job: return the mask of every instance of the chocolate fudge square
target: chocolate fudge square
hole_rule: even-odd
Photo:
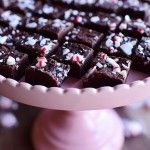
[[[14,79],[18,80],[23,76],[25,72],[25,68],[29,65],[28,55],[26,54],[21,53],[16,50],[15,48],[11,48],[3,45],[0,45],[0,71],[1,75],[5,76],[5,77]]]
[[[40,55],[48,55],[52,54],[57,47],[58,46],[58,42],[57,40],[53,40],[49,38],[46,38],[38,34],[30,34],[26,32],[21,32],[16,36],[15,40],[15,44],[18,50],[22,52],[27,53],[27,54],[35,56]]]
[[[55,5],[51,3],[46,3],[42,5],[40,5],[38,6],[33,13],[37,15],[38,16],[43,17],[49,19],[54,19],[61,18],[63,17],[66,10],[66,9],[63,8],[59,5]]]
[[[119,30],[125,34],[133,37],[140,38],[143,36],[148,37],[150,36],[150,25],[143,20],[141,19],[129,19],[131,18],[127,15],[126,14],[124,21],[120,24],[119,29]]]
[[[95,5],[97,10],[100,10],[107,13],[119,13],[121,8],[122,8],[123,4],[123,1],[119,0],[98,0]]]
[[[130,69],[131,61],[125,58],[117,57],[109,57],[107,54],[103,53],[98,53],[98,54],[95,59],[90,70],[88,72],[82,79],[84,87],[91,87],[98,88],[102,86],[116,86],[114,85],[125,83],[126,79],[127,79],[128,73]]]
[[[89,16],[89,19],[88,24],[87,22],[89,28],[92,28],[98,31],[105,32],[111,31],[115,31],[119,25],[122,19],[121,17],[114,14],[98,13],[96,14],[91,14],[93,15]]]
[[[133,58],[132,56],[133,62],[135,69],[149,73],[150,73],[150,37],[143,37],[140,42],[134,53]]]
[[[42,28],[48,24],[50,24],[51,20],[46,19],[42,17],[38,18],[39,17],[30,16],[32,17],[26,17],[23,19],[23,23],[19,26],[19,29],[32,33],[37,33],[42,32],[42,30],[41,32]]]
[[[138,0],[124,0],[124,3],[122,9],[121,8],[122,15],[129,15],[133,18],[139,18],[144,19],[147,14],[150,7],[149,6],[147,3],[142,3]]]
[[[123,35],[122,33],[112,33],[108,35],[107,35],[101,43],[99,50],[102,51],[103,51],[108,54],[111,55],[126,57],[129,57],[130,58],[133,53],[133,51],[138,41],[137,40],[137,39]]]
[[[51,59],[47,59],[44,57],[38,57],[36,63],[33,64],[33,65],[26,69],[25,78],[26,82],[27,82],[33,85],[43,85],[49,87],[56,87],[61,86],[62,83],[66,77],[67,77],[70,70],[70,66],[56,61],[56,60]]]
[[[95,49],[97,45],[99,42],[100,41],[101,41],[104,35],[103,33],[98,32],[91,29],[86,28],[82,27],[77,27],[73,28],[65,37],[65,40],[68,41],[77,43],[85,45],[90,47],[94,49]]]
[[[59,48],[57,53],[51,57],[53,57],[53,58],[66,64],[69,64],[71,67],[70,75],[74,77],[79,78],[84,74],[89,67],[91,60],[93,57],[93,49],[90,48],[84,45],[75,43],[67,42],[66,42],[62,45],[63,46]]]
[[[46,37],[51,37],[55,39],[61,40],[73,27],[73,23],[69,22],[65,20],[56,19],[51,22],[51,23],[46,25],[42,27],[41,34],[43,33]]]
[[[20,26],[22,24],[22,20],[23,16],[20,15],[20,14],[12,12],[11,10],[7,10],[3,11],[5,10],[0,10],[0,23],[4,25],[9,26],[13,28],[17,28],[19,24]]]

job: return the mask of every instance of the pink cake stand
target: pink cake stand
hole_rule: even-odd
[[[51,109],[43,112],[41,114],[35,122],[33,129],[32,139],[34,146],[36,150],[119,150],[122,148],[124,140],[123,127],[122,123],[120,119],[116,113],[112,110],[108,110],[108,109],[126,105],[149,98],[150,96],[150,79],[147,74],[139,73],[141,72],[131,71],[128,79],[127,84],[119,85],[115,87],[103,87],[98,89],[90,88],[83,89],[79,89],[80,85],[80,81],[73,80],[73,79],[66,81],[62,88],[47,88],[43,86],[33,86],[29,84],[22,82],[18,82],[11,79],[7,79],[0,75],[0,94],[4,96],[22,103],[43,108]],[[68,88],[71,86],[72,88]]]

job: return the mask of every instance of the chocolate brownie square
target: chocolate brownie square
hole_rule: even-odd
[[[3,11],[5,10],[0,10],[0,22],[1,24],[15,28],[17,28],[19,24],[20,26],[22,24],[22,20],[23,16],[20,15],[20,14],[12,12],[11,10],[7,10]]]
[[[56,19],[54,20],[49,24],[46,25],[42,27],[41,34],[45,35],[47,37],[51,37],[55,39],[61,40],[73,27],[73,23],[69,22],[65,20]]]
[[[52,57],[57,60],[70,65],[71,67],[70,75],[74,77],[80,78],[86,71],[89,67],[91,60],[93,57],[93,49],[90,48],[84,45],[75,43],[67,42],[66,42],[62,45],[63,46],[59,48],[57,53],[54,55]]]
[[[42,28],[48,24],[50,24],[51,20],[46,19],[42,17],[38,18],[38,17],[31,16],[33,17],[25,17],[23,20],[23,22],[18,28],[25,31],[33,33],[38,33],[42,32],[42,30],[41,32]]]
[[[145,72],[150,73],[150,37],[143,37],[140,42],[134,53],[133,58],[132,56],[134,67],[138,70],[140,70]]]
[[[29,64],[28,55],[26,54],[21,53],[16,50],[15,47],[11,48],[3,45],[0,45],[0,74],[8,78],[12,78],[18,80],[24,75],[25,69]]]
[[[130,58],[133,53],[133,51],[138,41],[137,40],[137,39],[123,35],[122,33],[112,33],[108,35],[107,35],[101,43],[99,50],[102,51],[103,51],[108,54],[111,55],[119,56],[128,57]]]
[[[142,36],[149,37],[150,35],[150,25],[143,20],[141,19],[129,19],[131,18],[127,15],[126,14],[124,21],[120,24],[119,29],[120,31],[129,36],[135,37],[137,38],[141,38]]]
[[[61,85],[65,79],[67,77],[70,70],[70,66],[56,61],[56,60],[51,59],[47,59],[44,57],[38,57],[36,62],[31,66],[26,69],[25,78],[26,82],[27,82],[34,85],[43,85],[49,87],[56,87],[61,86]]]
[[[119,25],[122,19],[121,17],[114,14],[98,13],[91,13],[75,10],[69,10],[65,12],[65,14],[64,18],[67,20],[71,21],[77,25],[84,26],[98,31],[107,32],[110,30],[111,31],[115,31]]]
[[[94,60],[94,61],[91,68],[86,75],[82,79],[84,87],[92,87],[97,88],[103,86],[116,86],[114,85],[125,83],[126,79],[127,79],[128,73],[130,69],[131,63],[131,61],[125,58],[117,57],[110,57],[106,54],[101,52],[102,53],[98,53],[98,54]]]
[[[22,52],[27,53],[27,54],[35,56],[40,55],[48,55],[52,54],[57,47],[58,45],[58,41],[56,40],[51,40],[50,38],[46,38],[40,35],[36,34],[30,34],[25,32],[21,32],[16,36],[15,40],[15,44],[18,50]]]
[[[119,25],[122,19],[121,17],[114,14],[98,13],[97,14],[93,14],[89,17],[88,26],[89,27],[94,29],[98,31],[105,32],[111,31],[115,31]]]
[[[98,43],[100,42],[98,41],[101,41],[104,35],[103,33],[98,32],[91,29],[86,28],[82,27],[77,27],[73,28],[65,37],[65,40],[68,41],[77,43],[82,44],[83,44],[90,47],[94,49],[96,48]]]
[[[147,14],[147,12],[150,8],[148,4],[146,3],[142,3],[138,0],[125,0],[123,6],[121,10],[122,10],[121,13],[122,11],[122,15],[128,15],[132,17],[133,18],[139,18],[144,19]]]
[[[42,5],[40,5],[38,6],[33,13],[37,15],[38,16],[43,17],[49,19],[53,18],[52,19],[62,18],[64,16],[64,12],[67,10],[65,9],[59,5],[55,5],[51,3],[46,3]]]
[[[123,1],[119,0],[98,0],[95,5],[98,11],[99,10],[100,10],[107,13],[119,13],[121,8],[122,8],[123,4]]]

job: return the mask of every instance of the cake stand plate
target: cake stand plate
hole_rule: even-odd
[[[135,71],[131,71],[127,83],[113,87],[104,87],[97,89],[91,88],[81,89],[81,82],[74,79],[68,79],[61,88],[47,88],[43,86],[33,86],[24,82],[20,82],[0,76],[0,94],[4,96],[22,103],[43,108],[51,109],[51,111],[44,111],[35,122],[33,129],[32,140],[33,140],[34,148],[37,150],[117,150],[121,149],[123,144],[124,138],[122,122],[118,116],[114,111],[110,110],[99,110],[102,109],[106,109],[113,108],[126,105],[149,98],[150,96],[150,78],[148,78],[149,75]]]

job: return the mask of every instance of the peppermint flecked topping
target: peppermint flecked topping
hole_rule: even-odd
[[[35,1],[33,0],[17,0],[17,6],[21,9],[23,10],[26,9],[34,10],[35,8]]]
[[[148,37],[143,37],[138,46],[136,50],[136,54],[139,55],[141,55],[139,56],[144,58],[144,63],[145,65],[150,63],[150,38]]]
[[[119,29],[122,30],[132,30],[130,31],[135,30],[137,32],[139,32],[141,34],[146,34],[146,36],[149,36],[150,34],[150,27],[145,21],[141,19],[137,19],[131,20],[129,16],[127,14],[125,17],[125,20],[120,24]]]
[[[70,67],[64,64],[57,62],[56,61],[53,69],[51,69],[51,72],[56,78],[57,76],[56,80],[58,81],[63,78],[64,80],[65,76],[66,78],[70,69]]]
[[[55,19],[52,23],[52,27],[54,27],[60,29],[64,29],[70,26],[72,24],[70,22],[64,21],[66,20]]]
[[[9,25],[15,28],[18,26],[21,20],[21,17],[18,15],[10,11],[4,11],[1,15],[1,16],[4,20],[9,22]]]
[[[33,38],[35,37],[28,37],[26,42],[24,43],[27,45],[29,45],[33,46],[39,41],[36,39]]]
[[[85,49],[80,45],[77,45],[72,43],[65,42],[65,43],[62,47],[62,52],[63,58],[64,60],[71,61],[75,62],[84,63],[85,59],[85,55],[84,57],[85,53]]]
[[[77,53],[76,54],[72,53],[69,49],[64,49],[63,52],[63,54],[65,58],[65,60],[69,60],[77,62],[84,62],[85,58],[81,55]]]
[[[117,34],[113,33],[111,34],[110,35],[106,37],[106,40],[105,45],[107,49],[110,53],[115,53],[121,50],[124,53],[129,56],[132,54],[132,51],[137,42],[137,40],[133,38],[124,36],[122,33]]]
[[[96,63],[96,67],[99,69],[102,69],[107,67],[109,67],[107,68],[112,67],[112,73],[115,74],[117,73],[121,75],[125,78],[126,78],[128,71],[130,67],[130,63],[127,59],[126,62],[121,61],[122,58],[119,58],[115,57],[117,58],[112,58],[108,56],[106,56],[108,55],[104,53],[100,53],[100,55],[101,59],[97,61],[99,62]]]

